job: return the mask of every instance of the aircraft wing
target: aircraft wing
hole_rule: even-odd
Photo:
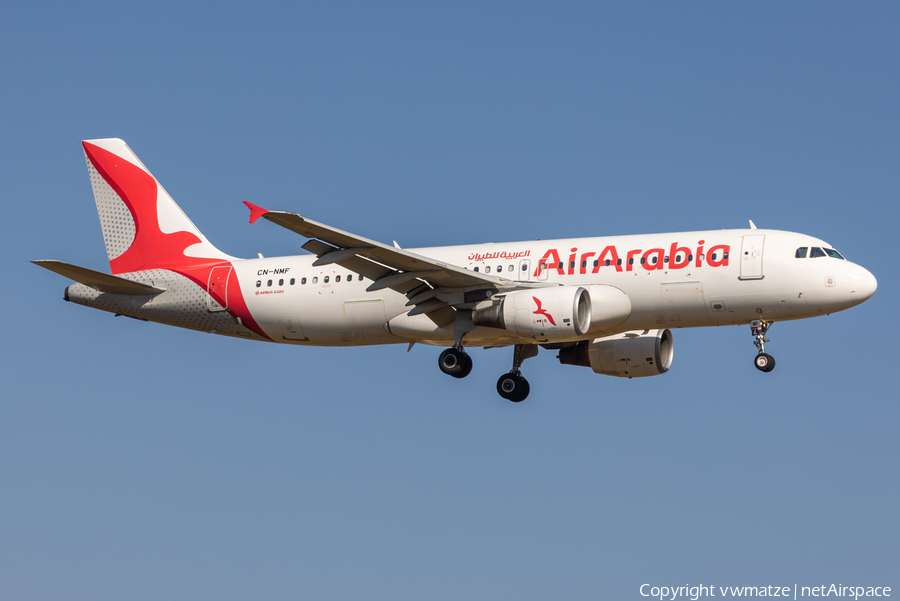
[[[261,217],[310,239],[301,247],[318,256],[313,266],[337,264],[374,281],[367,288],[369,292],[389,288],[407,295],[410,316],[424,314],[436,324],[442,327],[454,321],[457,309],[471,309],[475,302],[491,297],[490,289],[497,291],[551,286],[555,284],[516,281],[469,270],[346,232],[290,212],[269,211],[245,201],[251,212],[250,224]]]
[[[417,279],[425,281],[435,287],[462,288],[478,287],[503,288],[518,284],[518,282],[473,271],[445,263],[334,228],[290,212],[268,211],[245,201],[251,212],[251,223],[262,217],[305,237],[327,243],[323,245],[306,243],[303,247],[319,257],[314,266],[343,262],[354,257],[361,257],[391,269],[376,279],[367,290],[372,291]]]

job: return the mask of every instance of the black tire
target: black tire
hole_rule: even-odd
[[[443,373],[458,378],[462,378],[470,373],[472,366],[471,358],[465,353],[455,348],[448,348],[441,353],[439,357],[439,367]]]
[[[464,353],[464,359],[463,368],[459,375],[454,376],[460,378],[464,378],[470,374],[472,370],[473,366],[473,361],[470,355]]]
[[[510,400],[514,402],[521,402],[525,400],[529,396],[530,392],[530,385],[526,379],[522,378],[523,385],[519,396],[515,398]]]
[[[498,380],[497,385],[497,393],[503,398],[509,400],[510,398],[510,394],[519,386],[515,375],[511,373],[507,374],[503,374]]]
[[[775,362],[774,358],[770,355],[766,353],[759,353],[754,359],[754,364],[757,369],[761,371],[766,373],[772,371],[775,366]]]
[[[526,379],[521,376],[512,373],[508,373],[503,375],[498,379],[497,386],[497,390],[502,398],[515,402],[520,402],[526,399],[530,391],[530,387]]]

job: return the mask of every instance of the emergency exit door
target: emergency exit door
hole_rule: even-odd
[[[741,255],[740,278],[742,280],[762,279],[764,277],[763,268],[763,252],[765,235],[745,235],[742,242]]]

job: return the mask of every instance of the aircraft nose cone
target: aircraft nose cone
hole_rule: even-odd
[[[875,292],[877,288],[877,279],[867,270],[858,266],[858,272],[854,275],[853,282],[850,293],[852,301],[855,305],[861,303],[870,298]]]

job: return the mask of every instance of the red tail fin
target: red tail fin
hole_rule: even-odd
[[[234,259],[215,248],[186,216],[125,143],[120,138],[83,141],[87,162],[111,268],[113,274],[160,268],[178,270],[207,263]]]

